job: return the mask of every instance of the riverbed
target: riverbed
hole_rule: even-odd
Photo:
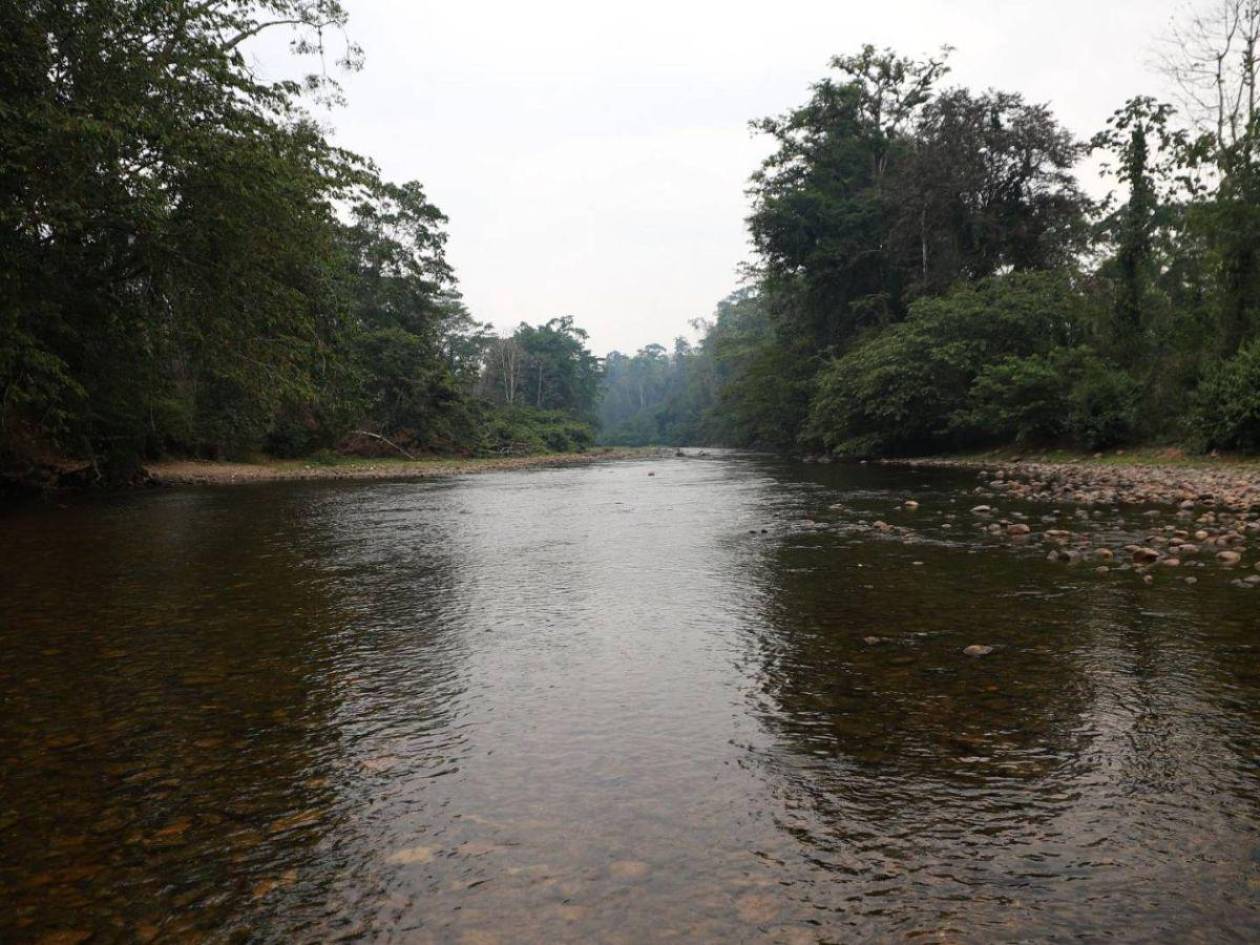
[[[1155,575],[1050,562],[1034,534],[1019,542],[976,521],[973,471],[795,463],[752,455],[719,453],[420,481],[291,482],[171,489],[0,512],[0,943],[367,943],[491,945],[546,943],[1242,943],[1260,940],[1260,593],[1208,559]],[[1040,530],[1082,531],[1118,548],[1177,518],[1177,508],[1084,509],[1004,498],[997,513]]]

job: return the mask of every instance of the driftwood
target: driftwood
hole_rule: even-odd
[[[397,451],[410,460],[417,460],[416,456],[401,446],[393,442],[382,435],[363,430],[354,430],[351,435],[364,436],[383,442]]]

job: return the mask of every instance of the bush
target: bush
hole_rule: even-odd
[[[841,453],[890,453],[959,446],[976,434],[992,435],[992,431],[959,420],[973,410],[972,388],[986,371],[991,372],[981,391],[996,392],[1003,380],[1017,380],[1023,386],[1021,415],[987,418],[1021,429],[1047,412],[1037,401],[1046,393],[1046,365],[1013,363],[1078,343],[1088,316],[1088,301],[1062,274],[1026,273],[998,277],[958,289],[945,297],[920,300],[912,305],[907,320],[887,328],[834,361],[820,373],[804,438],[820,440],[825,447]]]
[[[1034,355],[1027,358],[1008,358],[982,369],[973,384],[968,397],[968,406],[955,417],[955,426],[978,437],[1016,443],[1051,442],[1063,438],[1069,427],[1069,386],[1062,372],[1061,357]]]
[[[507,407],[493,410],[485,422],[482,452],[503,455],[519,455],[548,452],[579,452],[587,450],[594,444],[595,435],[592,426],[562,411],[550,411],[519,407]]]
[[[1140,400],[1140,386],[1126,373],[1101,361],[1089,348],[1057,348],[1044,355],[1006,359],[981,371],[970,391],[968,407],[954,418],[957,427],[975,439],[1020,444],[1061,442],[1090,449],[1100,449],[1128,441],[1134,433]]]
[[[1260,448],[1260,340],[1242,347],[1234,357],[1211,368],[1203,379],[1194,397],[1194,412],[1204,448],[1255,450]]]
[[[1076,373],[1070,396],[1069,434],[1076,444],[1090,450],[1103,449],[1131,442],[1137,430],[1142,393],[1139,383],[1130,375],[1101,361],[1091,354],[1086,354]]]

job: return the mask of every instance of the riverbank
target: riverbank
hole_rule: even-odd
[[[549,454],[510,457],[397,459],[389,458],[364,459],[344,457],[318,462],[308,459],[284,460],[266,460],[255,462],[222,462],[191,460],[169,460],[149,464],[146,469],[156,483],[164,485],[228,485],[255,482],[300,480],[385,479],[431,478],[534,468],[567,466],[611,461],[656,458],[668,455],[670,451],[654,448],[606,448],[577,453]]]
[[[883,464],[913,467],[976,470],[980,481],[975,492],[984,496],[1016,498],[1029,501],[1068,502],[1080,505],[1174,505],[1185,509],[1200,508],[1244,512],[1260,508],[1260,460],[1254,458],[1197,456],[1189,457],[1176,450],[1143,450],[1139,451],[1116,451],[1104,454],[1077,454],[1059,451],[1024,455],[1007,451],[948,456],[882,460]]]

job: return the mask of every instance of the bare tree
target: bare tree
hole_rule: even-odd
[[[1260,0],[1212,0],[1203,8],[1187,7],[1183,19],[1174,22],[1163,58],[1165,70],[1177,87],[1185,113],[1199,132],[1213,136],[1216,162],[1226,174],[1235,159],[1251,163],[1257,135],[1257,83],[1260,73]]]
[[[512,337],[493,339],[487,348],[481,386],[484,394],[497,401],[511,405],[516,403],[526,366],[527,356],[521,345]]]

